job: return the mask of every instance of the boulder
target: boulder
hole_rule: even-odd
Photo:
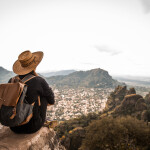
[[[141,119],[145,121],[150,122],[150,110],[145,110],[142,112]]]
[[[147,104],[150,104],[150,92],[145,96],[145,100]]]
[[[141,95],[135,94],[129,94],[131,95],[126,95],[121,104],[115,108],[113,113],[120,115],[122,114],[123,115],[132,115],[136,117],[141,118],[141,113],[145,110],[147,110],[147,106],[145,102],[145,101]]]
[[[124,100],[122,102],[122,106],[126,108],[129,108],[130,106],[130,108],[134,106],[135,106],[135,104],[139,99],[144,98],[140,95],[136,94],[133,94],[125,96]]]
[[[16,134],[9,129],[10,128],[4,127],[0,130],[0,150],[55,150],[65,150],[65,149],[59,142],[57,138],[54,130],[46,127],[42,127],[38,132],[31,134]]]
[[[130,88],[127,92],[126,96],[127,95],[136,94],[136,92],[134,88]]]
[[[70,130],[68,135],[61,140],[63,141],[61,141],[63,145],[64,145],[67,150],[76,150],[81,146],[82,142],[82,141],[85,137],[85,129],[81,127],[77,127],[72,130]]]
[[[147,110],[147,106],[144,99],[142,98],[138,99],[138,100],[135,105],[135,107],[136,111],[140,111]]]

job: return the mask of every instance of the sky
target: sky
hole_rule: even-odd
[[[31,52],[42,51],[44,52],[44,58],[37,68],[37,72],[42,72],[64,70],[72,69],[79,70],[88,70],[96,68],[100,68],[108,71],[110,75],[120,75],[143,76],[150,76],[150,0],[12,0],[0,0],[0,49],[1,53],[0,58],[0,66],[12,71],[13,63],[17,60],[20,53],[26,50],[30,50]]]

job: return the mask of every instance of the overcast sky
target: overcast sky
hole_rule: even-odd
[[[0,65],[9,70],[12,70],[12,65],[17,59],[20,53],[25,50],[31,50],[32,52],[39,51],[44,51],[44,57],[40,65],[38,66],[37,71],[40,72],[70,69],[83,70],[87,70],[95,68],[101,68],[108,71],[112,75],[127,75],[146,76],[150,76],[150,0],[0,0],[0,48],[1,52],[0,57]]]

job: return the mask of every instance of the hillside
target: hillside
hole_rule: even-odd
[[[109,88],[116,87],[118,85],[123,85],[123,83],[121,83],[116,80],[112,79],[112,78],[108,73],[108,72],[99,68],[98,69],[94,69],[87,71],[77,71],[68,75],[64,76],[55,76],[47,78],[47,81],[50,85],[58,87],[70,87],[75,88],[79,87],[94,88]]]
[[[0,67],[0,83],[7,83],[9,79],[15,75],[12,71],[9,71],[5,69],[2,67]]]
[[[119,82],[116,80],[112,79],[112,78],[108,73],[108,72],[99,68],[97,69],[95,69],[87,71],[80,71],[68,70],[64,71],[54,72],[50,74],[48,73],[44,75],[45,74],[40,73],[40,76],[44,76],[49,84],[52,86],[61,87],[78,88],[76,87],[94,88],[113,88],[117,86],[118,85],[124,85],[124,84]],[[9,71],[7,70],[2,67],[0,67],[0,83],[7,83],[9,79],[15,75],[12,71]],[[52,74],[56,76],[47,77],[45,76],[48,76],[52,75]],[[59,75],[60,74],[62,75]]]
[[[121,82],[125,82],[126,84],[131,85],[135,87],[136,86],[146,87],[150,87],[150,78],[148,77],[144,77],[140,76],[142,77],[130,76],[113,76],[113,78]]]
[[[63,75],[67,75],[76,71],[77,70],[62,70],[60,71],[48,72],[44,73],[40,73],[42,76],[47,77],[56,76]]]
[[[138,94],[136,94],[136,90],[133,88],[127,89],[127,86],[117,86],[114,91],[110,93],[104,110],[97,113],[90,113],[86,115],[82,115],[78,117],[73,119],[67,120],[61,123],[55,128],[63,146],[64,146],[69,150],[77,150],[75,149],[83,150],[87,149],[88,150],[95,150],[99,149],[104,150],[108,149],[109,150],[117,150],[115,149],[122,150],[146,150],[150,149],[150,92],[144,97]]]

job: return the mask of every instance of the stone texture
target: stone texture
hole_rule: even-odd
[[[0,150],[65,150],[65,148],[61,145],[56,137],[56,135],[53,129],[49,129],[46,127],[41,128],[39,131],[33,134],[16,134],[12,132],[9,128],[5,127],[3,127],[0,131]]]
[[[108,98],[107,102],[106,103],[105,109],[103,110],[107,111],[110,111],[116,107],[117,105],[121,105],[120,104],[124,98],[127,92],[126,86],[119,86],[113,91],[115,92],[112,92]]]
[[[134,88],[130,88],[127,92],[126,96],[127,95],[136,94],[136,92]]]
[[[63,141],[61,141],[63,145],[64,145],[67,150],[76,150],[81,146],[82,142],[82,141],[85,137],[85,129],[81,127],[78,127],[74,128],[75,129],[69,131],[69,133],[66,137],[61,140]]]
[[[148,104],[150,100],[150,93],[145,97],[148,99],[143,99],[143,97],[141,95],[137,94],[134,88],[130,88],[128,91],[126,88],[126,86],[119,86],[113,91],[108,98],[108,100],[105,107],[104,112],[100,117],[102,118],[104,117],[113,115],[115,117],[119,116],[130,115],[139,119],[141,119],[149,121],[150,116],[148,111],[145,111],[148,113],[143,113],[143,111],[148,110]]]
[[[147,104],[150,104],[150,92],[145,96],[145,100]]]

